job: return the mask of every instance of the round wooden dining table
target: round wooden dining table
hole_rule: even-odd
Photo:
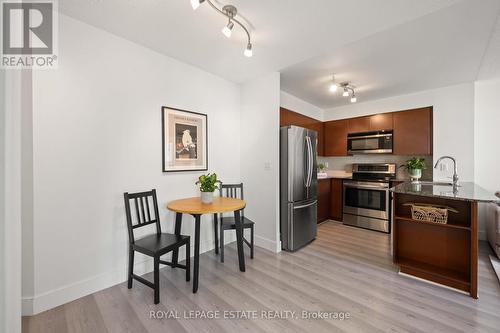
[[[198,289],[199,265],[200,229],[201,216],[205,214],[214,214],[214,218],[217,218],[216,214],[234,212],[237,241],[237,246],[239,265],[240,271],[245,272],[245,263],[243,245],[243,231],[241,219],[241,211],[246,205],[245,201],[239,199],[223,197],[214,197],[213,202],[209,204],[202,203],[200,196],[172,201],[167,204],[168,209],[176,213],[175,228],[175,234],[180,236],[182,223],[182,218],[183,214],[193,215],[195,223],[194,256],[193,279],[193,293],[196,293]],[[178,262],[178,250],[173,250],[172,262],[175,266]]]

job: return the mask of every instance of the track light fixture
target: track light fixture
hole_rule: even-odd
[[[215,10],[229,19],[228,24],[222,29],[222,33],[228,38],[230,38],[232,33],[233,28],[235,23],[241,27],[245,32],[247,36],[247,45],[244,51],[244,55],[247,57],[252,57],[253,53],[250,33],[246,27],[239,20],[235,18],[237,14],[237,8],[232,5],[226,5],[220,9],[216,6],[215,6],[211,0],[190,0],[193,10],[196,10],[202,3],[206,2]]]
[[[335,76],[333,76],[333,82],[330,86],[329,89],[332,93],[333,92],[337,91],[338,87],[342,89],[342,96],[345,97],[351,97],[351,103],[355,103],[357,102],[357,98],[354,90],[354,86],[352,85],[348,82],[343,82],[339,84],[338,85],[335,81]]]

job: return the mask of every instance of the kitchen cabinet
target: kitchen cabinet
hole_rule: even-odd
[[[370,131],[374,131],[391,130],[393,129],[393,113],[384,113],[382,114],[378,114],[371,116],[370,117]]]
[[[343,180],[336,178],[331,179],[330,200],[330,218],[337,221],[343,221]]]
[[[403,111],[393,113],[393,133],[394,137],[393,150],[393,155],[432,155],[432,107],[423,108]]]
[[[347,156],[347,144],[348,124],[348,120],[345,119],[341,120],[329,121],[324,123],[324,156]]]
[[[316,131],[318,133],[317,140],[318,140],[317,145],[317,150],[318,156],[324,156],[324,127],[323,122],[318,122],[306,128]]]
[[[370,117],[366,116],[367,117],[360,117],[348,119],[348,132],[351,133],[355,133],[366,132],[370,131]]]
[[[330,218],[330,193],[331,183],[330,179],[318,179],[318,188],[317,193],[318,197],[317,212],[317,222],[319,223],[324,221]]]
[[[312,130],[316,131],[318,133],[317,140],[318,138],[317,147],[317,151],[319,156],[324,156],[324,135],[323,122],[317,120],[313,118],[308,117],[301,114],[284,108],[280,108],[280,127],[284,126],[288,126],[292,125],[306,128]]]

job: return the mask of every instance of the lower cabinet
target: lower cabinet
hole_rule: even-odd
[[[343,184],[342,179],[332,178],[334,179],[322,179],[318,180],[318,199],[317,222],[319,223],[324,221],[330,219],[338,221],[342,221],[343,197]]]
[[[331,184],[330,179],[318,179],[318,189],[317,222],[319,223],[329,219],[330,211],[329,207],[330,205],[330,190]]]
[[[335,179],[331,179],[330,207],[330,219],[337,221],[343,221],[343,180],[334,178]]]

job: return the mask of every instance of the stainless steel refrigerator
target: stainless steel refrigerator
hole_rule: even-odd
[[[294,251],[304,246],[316,238],[317,230],[317,132],[296,126],[287,126],[280,129],[280,219],[282,250]]]

